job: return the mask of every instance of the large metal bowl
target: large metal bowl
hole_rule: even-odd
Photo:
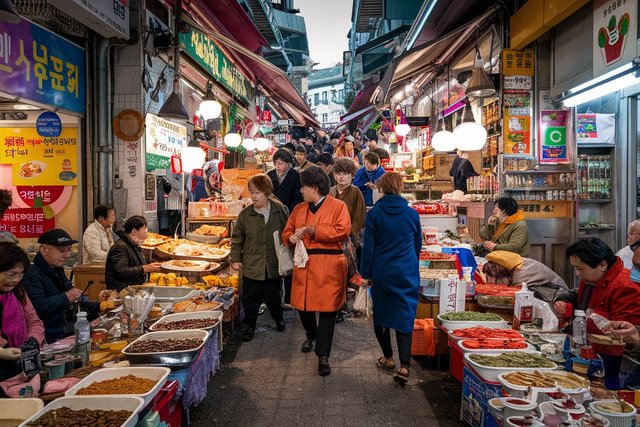
[[[190,330],[162,331],[146,333],[125,347],[122,352],[128,360],[134,364],[153,366],[178,367],[188,366],[206,343],[210,335],[208,331],[197,329]],[[169,351],[142,353],[133,353],[128,350],[138,341],[151,340],[176,339],[186,339],[188,338],[195,338],[202,339],[202,343],[196,348],[188,350],[176,351]]]

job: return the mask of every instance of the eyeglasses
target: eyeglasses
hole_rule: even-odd
[[[23,272],[9,273],[5,272],[4,275],[6,280],[10,281],[22,279],[24,275],[24,271],[22,271]]]

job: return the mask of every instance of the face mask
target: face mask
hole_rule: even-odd
[[[631,272],[630,277],[633,282],[640,283],[640,268],[639,268],[635,266],[631,269]]]

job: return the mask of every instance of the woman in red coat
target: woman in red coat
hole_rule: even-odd
[[[345,301],[347,262],[343,252],[343,244],[350,234],[351,224],[348,210],[345,204],[329,195],[330,183],[327,175],[318,166],[313,166],[300,173],[304,203],[297,205],[291,214],[282,235],[282,241],[286,244],[295,245],[301,238],[309,257],[304,268],[294,267],[291,297],[291,304],[297,309],[307,337],[301,348],[303,353],[311,352],[316,341],[315,351],[318,358],[318,372],[321,376],[330,375],[329,360],[337,311],[342,307]],[[319,322],[315,317],[319,311]]]

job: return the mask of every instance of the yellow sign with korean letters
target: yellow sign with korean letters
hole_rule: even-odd
[[[535,55],[533,49],[516,50],[514,49],[503,49],[502,54],[502,71],[503,75],[508,76],[512,75],[519,76],[533,76],[535,73]]]
[[[77,151],[78,147],[78,128],[63,128],[59,137],[44,137],[39,135],[35,128],[0,128],[0,163],[7,164],[12,164],[12,178],[14,186],[23,185],[58,185],[73,186],[77,185],[78,161]]]

